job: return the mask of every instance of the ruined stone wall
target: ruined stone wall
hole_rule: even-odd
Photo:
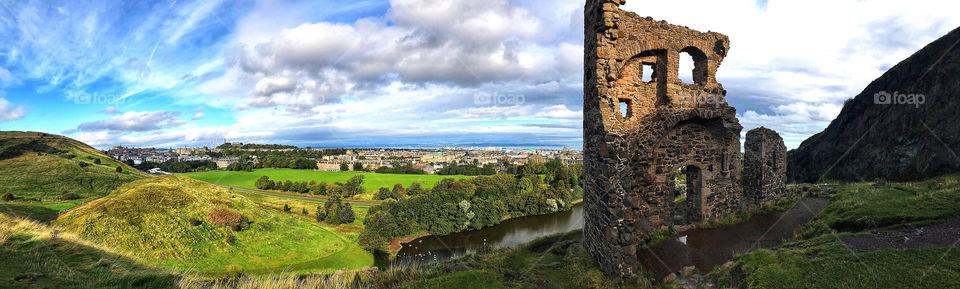
[[[612,276],[631,277],[636,275],[638,246],[643,243],[649,231],[677,224],[719,219],[740,209],[742,201],[740,187],[741,164],[740,143],[740,127],[734,108],[726,104],[724,88],[716,80],[715,73],[729,48],[729,39],[722,34],[711,32],[705,33],[640,16],[619,9],[624,0],[588,0],[585,7],[584,136],[584,179],[585,245],[592,256],[598,260],[603,270]],[[695,190],[688,191],[687,202],[691,211],[679,215],[672,206],[676,197],[674,175],[680,167],[696,172]],[[685,83],[678,78],[680,53],[687,52],[694,60],[693,83]],[[651,81],[641,80],[645,68],[653,70]],[[621,106],[625,107],[626,115],[621,115]]]
[[[782,139],[776,131],[762,127],[751,130],[747,133],[744,148],[744,164],[743,175],[744,207],[749,208],[755,208],[767,204],[775,203],[779,201],[794,197],[786,188],[786,147]]]

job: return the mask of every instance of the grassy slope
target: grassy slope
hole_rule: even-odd
[[[320,225],[308,218],[281,212],[268,205],[261,205],[244,195],[184,177],[171,176],[134,182],[121,187],[108,196],[72,211],[58,218],[55,223],[92,241],[114,248],[145,263],[186,270],[217,274],[241,270],[248,273],[329,273],[341,268],[356,269],[373,264],[373,256],[356,245],[356,233],[339,233],[341,229]],[[234,232],[227,227],[214,225],[207,220],[207,213],[213,209],[226,209],[238,212],[254,221],[249,230]],[[191,217],[205,221],[195,228],[187,223]],[[214,204],[213,199],[229,201],[230,205]],[[347,232],[359,230],[347,228]],[[229,241],[232,236],[236,242]]]
[[[103,196],[125,183],[149,177],[135,169],[118,162],[81,142],[60,136],[40,133],[24,132],[0,132],[0,160],[0,194],[8,191],[20,199],[10,202],[0,202],[0,212],[43,220],[51,217],[61,210],[75,206],[81,202]],[[64,201],[60,199],[64,192],[71,192],[81,196],[81,200]],[[84,169],[79,166],[80,161],[92,164]],[[93,159],[101,159],[101,165],[93,165]],[[123,168],[123,172],[118,174],[115,170],[118,166]],[[76,156],[72,160],[68,155]]]
[[[873,230],[881,230],[932,224],[960,215],[960,176],[945,176],[921,182],[878,185],[863,183],[843,185],[835,189],[831,202],[815,220],[804,227],[794,242],[786,243],[780,250],[762,250],[740,257],[731,270],[741,273],[746,288],[960,288],[960,250],[948,248],[937,248],[898,250],[890,249],[866,252],[855,252],[848,249],[839,239],[845,235],[858,234],[872,234]]]
[[[332,183],[337,182],[344,183],[352,177],[358,175],[365,176],[364,188],[368,191],[363,195],[353,198],[359,200],[372,200],[373,194],[383,187],[391,188],[398,183],[406,187],[415,182],[420,182],[424,188],[431,188],[438,182],[446,178],[461,179],[472,178],[468,176],[415,175],[393,174],[383,174],[360,172],[335,172],[304,170],[282,169],[259,169],[252,172],[236,172],[224,171],[190,174],[185,175],[191,178],[217,184],[256,189],[254,185],[255,181],[262,176],[268,176],[273,180],[312,181]]]
[[[177,279],[173,274],[140,265],[129,259],[81,239],[74,234],[59,232],[53,239],[54,229],[30,220],[16,218],[0,213],[0,265],[0,287],[7,288],[172,288]],[[36,279],[15,281],[18,277],[22,277],[32,276]]]

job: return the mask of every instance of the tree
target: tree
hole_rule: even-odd
[[[356,171],[363,171],[363,167],[364,167],[362,163],[360,162],[356,162],[353,166],[353,170]]]
[[[323,222],[326,217],[326,212],[323,205],[318,205],[315,213],[316,219],[316,220],[318,223]]]
[[[398,200],[402,199],[406,192],[402,185],[403,184],[395,184],[393,188],[392,193],[393,198]]]
[[[374,200],[384,200],[392,197],[392,192],[388,189],[384,187],[380,188],[378,192],[373,196]]]
[[[354,212],[350,203],[344,203],[338,211],[338,219],[340,224],[349,224],[354,222],[356,217]]]
[[[346,162],[342,162],[340,165],[340,171],[349,171],[349,164]]]
[[[358,175],[349,179],[346,184],[344,184],[342,193],[344,198],[349,198],[354,196],[359,195],[364,193],[363,185],[364,181],[364,175]]]
[[[407,195],[412,196],[418,195],[422,193],[423,193],[422,185],[418,182],[415,182],[411,184],[411,186],[406,190]]]
[[[269,178],[268,176],[262,176],[256,181],[255,182],[255,187],[259,189],[265,190],[272,189],[272,182]]]

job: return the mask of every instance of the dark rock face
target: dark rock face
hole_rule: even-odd
[[[916,180],[947,173],[960,172],[960,114],[960,58],[960,29],[955,29],[903,61],[872,82],[858,95],[846,103],[838,117],[822,132],[804,141],[798,149],[790,152],[788,163],[788,178],[794,182],[815,182],[828,179],[850,181],[859,181],[881,179],[900,181]]]
[[[781,137],[776,131],[762,127],[750,130],[747,134],[744,146],[744,164],[742,184],[744,195],[744,205],[748,208],[753,208],[761,206],[765,203],[775,203],[793,196],[786,189],[786,147]]]

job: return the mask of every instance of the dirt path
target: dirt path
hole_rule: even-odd
[[[892,231],[882,232],[873,235],[853,236],[847,236],[840,239],[853,250],[862,251],[872,251],[893,248],[898,250],[928,248],[943,247],[957,247],[960,242],[960,217],[955,217],[943,223],[919,228],[905,228]]]
[[[212,185],[230,189],[234,189],[244,191],[261,194],[283,197],[289,197],[305,199],[327,201],[327,198],[322,198],[318,197],[301,195],[281,193],[267,191],[263,190],[251,189],[239,187],[217,184]],[[367,205],[378,205],[381,203],[375,202],[354,201],[350,200],[342,200],[342,202],[354,204]]]

